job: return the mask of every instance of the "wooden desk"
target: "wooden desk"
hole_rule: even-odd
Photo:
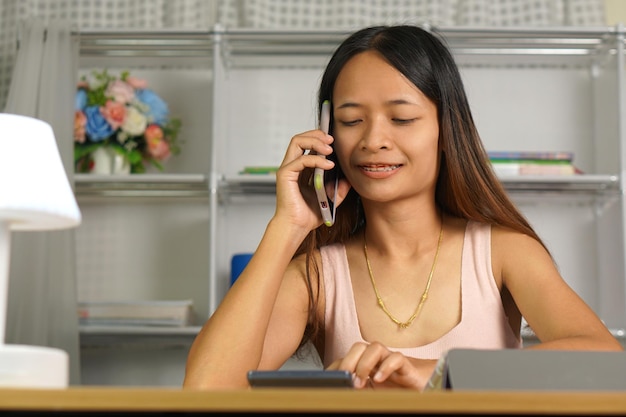
[[[626,415],[626,392],[428,392],[423,394],[402,390],[357,391],[336,389],[266,389],[210,391],[206,392],[174,389],[148,388],[125,388],[77,387],[66,390],[46,390],[0,389],[0,413],[10,411],[18,415],[44,415],[48,413],[57,415],[92,412],[99,415],[139,413],[143,416],[171,413],[178,415],[202,415],[225,412],[242,414],[279,413],[369,414],[374,415],[405,414],[428,415],[487,415],[491,414],[508,415]]]

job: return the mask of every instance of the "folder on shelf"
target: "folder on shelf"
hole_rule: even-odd
[[[155,301],[112,301],[90,302],[79,302],[78,307],[79,322],[83,325],[139,325],[170,326],[186,326],[192,324],[193,314],[192,300],[157,300]]]

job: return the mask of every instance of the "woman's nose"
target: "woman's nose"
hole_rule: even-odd
[[[362,135],[360,143],[363,150],[377,151],[381,149],[388,149],[390,145],[389,133],[390,129],[385,120],[381,118],[374,118],[368,124]]]

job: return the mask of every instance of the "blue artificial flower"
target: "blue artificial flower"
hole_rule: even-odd
[[[155,92],[149,89],[136,90],[135,96],[146,108],[141,107],[150,123],[156,123],[160,125],[164,125],[167,123],[169,111],[168,106]]]
[[[100,142],[109,137],[114,133],[113,129],[100,112],[99,106],[87,106],[84,111],[87,118],[86,128],[86,134],[92,142]]]
[[[87,92],[83,89],[81,88],[76,91],[75,98],[75,110],[84,110],[84,109],[87,104]]]

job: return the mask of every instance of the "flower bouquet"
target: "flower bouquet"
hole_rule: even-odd
[[[122,72],[119,78],[105,71],[93,72],[91,77],[82,77],[77,89],[75,100],[74,141],[74,157],[76,172],[91,172],[94,165],[93,155],[99,148],[105,148],[124,158],[130,166],[130,173],[142,173],[146,171],[145,163],[149,163],[162,171],[164,162],[172,155],[180,154],[178,135],[182,123],[176,118],[170,118],[167,104],[152,90],[148,88],[145,80],[131,76],[127,71]]]

